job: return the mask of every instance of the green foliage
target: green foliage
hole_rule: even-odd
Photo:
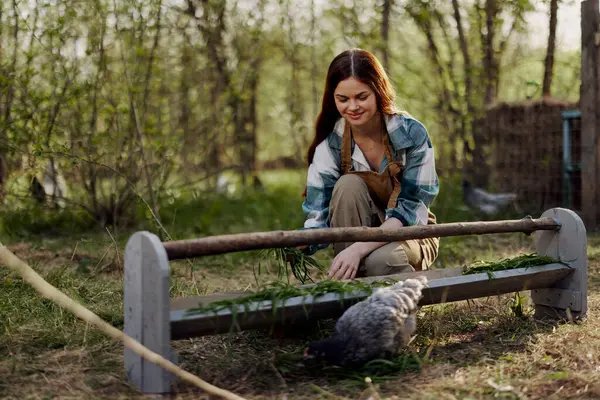
[[[526,303],[526,297],[521,295],[519,292],[515,292],[514,298],[513,302],[510,307],[511,310],[515,316],[519,318],[523,318],[525,313]]]
[[[45,235],[60,236],[66,233],[71,235],[85,233],[97,228],[97,222],[84,210],[69,208],[59,211],[35,204],[28,207],[14,210],[0,210],[0,235],[10,239],[27,238],[33,234],[40,235]]]
[[[301,207],[303,199],[300,195],[302,190],[300,175],[298,171],[278,171],[276,174],[272,172],[264,174],[264,190],[245,189],[234,182],[236,192],[232,194],[217,192],[199,188],[165,191],[161,197],[160,218],[174,239],[234,233],[285,230],[292,230],[304,225],[304,217]],[[152,226],[152,220],[147,220],[148,226]]]
[[[439,183],[440,187],[438,195],[431,206],[431,210],[436,216],[438,223],[445,223],[477,220],[476,215],[462,202],[462,181],[463,177],[459,174],[454,174],[449,176],[440,174],[439,179]]]
[[[310,269],[313,268],[321,271],[324,268],[312,257],[307,255],[302,251],[295,248],[276,248],[274,249],[267,249],[260,253],[264,261],[273,257],[278,267],[278,279],[280,279],[284,276],[289,280],[288,265],[294,277],[302,283],[313,280],[310,275]],[[259,261],[258,273],[260,274],[261,270],[261,264]]]
[[[227,308],[233,312],[241,307],[245,310],[250,310],[249,306],[261,301],[270,301],[275,309],[281,303],[288,299],[296,297],[305,297],[310,296],[314,299],[329,293],[337,293],[341,295],[355,293],[364,293],[369,296],[376,287],[389,286],[397,281],[391,280],[387,280],[371,283],[366,283],[357,280],[347,281],[323,280],[309,287],[301,288],[291,284],[278,281],[268,284],[263,288],[251,294],[234,299],[217,301],[187,310],[188,314],[210,313],[211,312],[216,313]]]
[[[188,314],[209,313],[216,313],[222,310],[228,309],[235,313],[239,309],[250,310],[250,305],[263,301],[270,301],[275,309],[280,303],[284,304],[287,299],[298,297],[305,298],[309,295],[314,299],[329,293],[340,293],[342,300],[344,295],[352,293],[356,294],[360,293],[366,296],[370,295],[376,287],[386,287],[394,284],[398,280],[387,279],[369,284],[359,280],[346,281],[325,280],[308,287],[302,288],[279,281],[274,282],[261,289],[250,294],[233,299],[221,300],[186,310]],[[551,257],[541,256],[534,254],[527,254],[492,262],[477,261],[464,268],[463,275],[486,273],[492,279],[495,271],[525,268],[559,262]]]
[[[486,261],[480,261],[472,264],[463,271],[463,275],[481,273],[485,272],[493,279],[493,272],[497,271],[524,268],[529,268],[537,266],[555,263],[559,263],[567,265],[564,261],[557,260],[549,256],[541,256],[533,253],[531,254],[524,254],[516,257],[503,259],[499,261],[492,262]]]
[[[11,50],[4,53],[1,100],[6,106],[1,118],[0,151],[8,153],[15,180],[35,170],[50,157],[54,157],[77,190],[71,194],[76,203],[86,206],[93,218],[110,223],[131,216],[147,222],[148,214],[135,200],[141,195],[152,208],[153,195],[159,202],[172,201],[169,191],[175,191],[173,175],[203,176],[221,168],[246,163],[241,154],[260,163],[284,157],[303,161],[321,104],[325,73],[332,58],[344,48],[363,47],[381,56],[385,46],[381,38],[381,1],[315,3],[314,16],[303,2],[255,0],[236,8],[234,2],[188,2],[197,12],[188,12],[156,0],[90,1],[57,4],[48,0],[39,0],[34,3],[7,4],[1,18],[3,47]],[[398,94],[398,105],[425,123],[433,138],[440,167],[458,169],[465,155],[457,136],[469,134],[460,126],[449,126],[443,120],[450,113],[440,111],[440,96],[444,84],[450,96],[451,113],[469,122],[473,117],[464,106],[465,78],[453,13],[449,2],[413,0],[393,6],[389,30],[389,72]],[[519,43],[528,33],[521,20],[533,7],[532,0],[498,1],[499,14],[494,21],[497,34],[507,32],[514,15],[518,28],[507,41],[500,69],[499,99],[516,100],[540,95],[536,89],[542,76],[544,49],[528,49]],[[580,52],[559,48],[555,58],[554,97],[577,99]],[[484,11],[469,3],[460,2],[471,56],[471,82],[485,78],[480,64],[483,56],[481,19]],[[450,207],[441,192],[435,207],[440,221],[467,220],[468,212]],[[437,57],[429,54],[429,39],[437,43]],[[203,220],[191,232],[211,230]],[[484,94],[477,84],[473,95],[478,99]],[[435,63],[436,57],[444,68],[441,77]],[[458,165],[448,165],[450,155],[455,155]],[[479,99],[473,104],[484,107]]]

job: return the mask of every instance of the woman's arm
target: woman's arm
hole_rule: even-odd
[[[387,243],[388,242],[355,242],[337,255],[332,262],[328,275],[329,278],[340,279],[351,279],[355,277],[361,260],[373,251]],[[395,218],[388,218],[379,228],[395,230],[403,227],[402,222]]]
[[[358,253],[361,259],[363,258],[378,248],[388,243],[386,242],[356,242],[349,247],[355,246]],[[396,230],[401,228],[404,226],[401,221],[395,218],[389,218],[379,227],[383,229]]]
[[[401,190],[399,194],[396,207],[386,209],[386,219],[393,217],[400,220],[404,226],[421,225],[427,225],[429,208],[439,191],[439,183],[435,165],[434,150],[428,134],[424,126],[416,120],[409,120],[408,127],[408,135],[413,141],[414,145],[406,150],[406,160],[401,182]]]
[[[313,160],[308,169],[306,189],[306,197],[302,205],[302,209],[306,216],[304,227],[299,229],[328,228],[329,207],[333,189],[340,175],[339,158],[334,154],[334,150],[330,148],[327,138],[317,146]],[[313,254],[320,249],[326,248],[329,245],[323,244],[311,245],[305,252],[308,254]]]
[[[429,207],[439,192],[439,184],[435,168],[434,153],[432,145],[425,127],[418,121],[411,119],[408,123],[408,135],[414,144],[406,150],[406,162],[401,183],[402,187],[398,198],[396,207],[386,209],[386,219],[380,228],[387,229],[398,229],[402,227],[420,224],[427,225]],[[332,263],[329,273],[329,278],[340,279],[352,279],[356,274],[361,260],[373,251],[387,243],[384,242],[356,242],[338,254]]]

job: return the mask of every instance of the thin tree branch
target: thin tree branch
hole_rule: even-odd
[[[150,171],[146,156],[141,125],[140,120],[134,98],[130,78],[128,74],[127,61],[126,62],[124,51],[120,51],[126,81],[129,93],[130,103],[132,110],[134,119],[135,133],[139,143],[143,167],[146,178],[147,187],[152,205],[152,210],[153,216],[159,224],[163,230],[158,213],[158,203],[154,193]],[[122,48],[124,48],[122,37],[119,33],[118,14],[115,14],[115,28]],[[114,9],[117,10],[116,0],[113,0]]]

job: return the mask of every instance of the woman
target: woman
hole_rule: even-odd
[[[316,135],[308,151],[309,167],[304,201],[302,206],[307,218],[303,229],[333,227],[379,226],[385,229],[398,229],[404,226],[435,224],[435,217],[428,208],[438,193],[439,185],[435,169],[434,152],[427,130],[420,122],[405,113],[399,112],[395,105],[395,92],[381,64],[371,53],[361,49],[350,49],[339,54],[329,66],[321,111],[316,123]],[[334,243],[335,256],[327,276],[334,279],[352,279],[358,276],[377,276],[426,269],[433,263],[438,254],[439,238],[386,243],[374,242]],[[303,251],[310,254],[328,245],[312,245]]]

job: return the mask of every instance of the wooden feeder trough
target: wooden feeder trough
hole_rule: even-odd
[[[339,317],[349,306],[369,296],[366,292],[330,293],[315,298],[311,296],[297,297],[279,301],[274,312],[271,301],[256,302],[248,306],[221,310],[217,312],[195,313],[189,310],[214,301],[243,296],[248,293],[220,293],[208,296],[197,296],[171,299],[169,295],[169,260],[196,257],[202,255],[280,247],[291,247],[304,244],[356,241],[396,241],[409,239],[514,232],[535,233],[536,251],[541,256],[549,256],[562,262],[527,268],[494,271],[492,280],[487,273],[463,275],[464,267],[423,271],[359,279],[365,282],[388,280],[402,280],[423,274],[430,280],[419,305],[436,304],[497,295],[531,289],[536,316],[560,319],[581,319],[587,315],[587,244],[586,231],[582,220],[571,210],[555,208],[547,211],[538,219],[459,223],[407,227],[394,231],[377,228],[337,228],[267,232],[218,236],[190,240],[163,242],[156,236],[148,232],[136,232],[128,241],[125,254],[125,305],[124,332],[155,352],[173,360],[177,357],[171,350],[170,340],[268,327],[275,323],[297,323],[303,321]],[[128,378],[144,393],[169,393],[173,379],[171,374],[126,348],[124,362]]]

